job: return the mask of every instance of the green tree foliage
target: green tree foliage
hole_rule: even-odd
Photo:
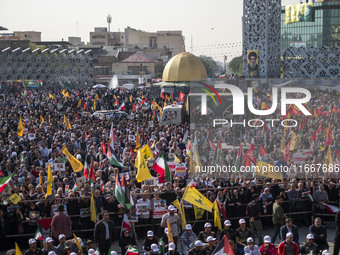
[[[242,76],[243,74],[243,61],[242,56],[238,56],[240,57],[236,57],[231,60],[228,66],[229,70],[233,73],[239,75],[237,76]]]
[[[223,68],[217,64],[213,58],[206,56],[199,56],[198,58],[201,60],[207,72],[207,76],[210,77],[215,77],[219,75]]]

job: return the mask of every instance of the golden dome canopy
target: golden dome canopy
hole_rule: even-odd
[[[207,80],[207,73],[205,68],[201,60],[197,57],[190,53],[186,52],[182,52],[171,58],[164,68],[162,80],[166,82],[171,82],[188,81],[186,82],[195,81],[202,81]]]

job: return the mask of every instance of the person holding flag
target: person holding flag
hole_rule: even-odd
[[[162,228],[166,228],[167,226],[167,222],[169,222],[171,228],[171,232],[173,237],[174,244],[176,245],[177,248],[177,244],[179,233],[179,231],[178,226],[182,224],[182,221],[180,216],[180,212],[177,213],[179,214],[175,214],[176,209],[174,205],[169,205],[168,208],[168,213],[164,214],[161,221],[161,224],[160,224]]]

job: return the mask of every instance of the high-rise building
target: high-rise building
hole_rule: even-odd
[[[287,48],[293,46],[297,47],[301,46],[305,47],[340,46],[340,1],[328,0],[325,0],[313,3],[314,21],[308,22],[305,21],[285,24],[285,6],[282,6],[281,15],[281,57]]]

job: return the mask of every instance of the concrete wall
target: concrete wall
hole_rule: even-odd
[[[28,40],[32,42],[41,42],[41,32],[29,31],[14,31],[14,36],[16,36],[20,38],[20,40]]]

